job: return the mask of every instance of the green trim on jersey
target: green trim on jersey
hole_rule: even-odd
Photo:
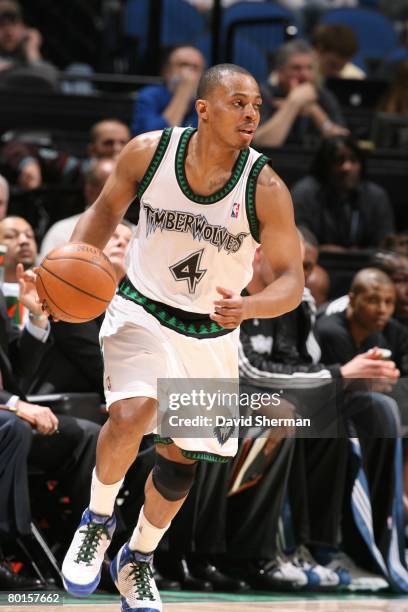
[[[227,457],[203,451],[191,451],[180,448],[182,455],[187,458],[194,460],[203,460],[215,463],[226,463],[231,457]],[[175,442],[171,438],[167,437],[164,438],[156,434],[154,437],[154,443],[159,444],[170,445]]]
[[[252,237],[253,237],[256,242],[260,243],[259,230],[259,221],[256,213],[255,196],[257,179],[262,169],[267,162],[269,162],[269,158],[263,155],[261,155],[252,167],[247,181],[246,192],[246,207],[247,217]]]
[[[222,188],[213,194],[206,196],[195,194],[191,189],[188,183],[185,172],[185,160],[188,143],[193,134],[197,130],[194,128],[187,128],[182,134],[179,141],[175,158],[175,170],[177,181],[184,195],[195,203],[204,204],[212,204],[221,200],[227,196],[237,184],[243,171],[249,155],[249,148],[241,150],[235,164],[230,178]]]
[[[161,137],[153,157],[139,185],[137,193],[137,197],[140,199],[147,188],[151,182],[166,151],[172,134],[173,128],[165,128],[162,133]]]
[[[120,284],[118,290],[118,294],[122,297],[132,301],[143,307],[146,311],[158,320],[160,324],[181,334],[199,339],[207,339],[221,336],[232,332],[233,330],[224,328],[204,314],[191,313],[195,318],[188,317],[189,313],[185,312],[186,318],[181,318],[184,314],[182,310],[170,306],[150,299],[139,292],[133,285],[129,279],[125,277]]]

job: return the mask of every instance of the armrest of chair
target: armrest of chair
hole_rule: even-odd
[[[52,409],[57,414],[68,415],[89,420],[101,424],[105,421],[106,412],[103,404],[101,404],[101,399],[98,393],[55,393],[57,394],[33,395],[26,396],[28,401],[37,404],[46,406]]]

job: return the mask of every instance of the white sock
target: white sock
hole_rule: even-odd
[[[149,553],[154,551],[159,543],[164,534],[170,526],[170,522],[165,528],[159,528],[152,525],[146,518],[144,514],[144,505],[140,512],[137,524],[130,540],[129,547],[132,550],[136,550],[143,553]]]
[[[91,487],[91,495],[89,509],[96,514],[104,516],[111,516],[113,513],[114,506],[117,495],[122,485],[124,479],[112,484],[105,484],[100,481],[99,480],[96,474],[96,467],[93,471]]]

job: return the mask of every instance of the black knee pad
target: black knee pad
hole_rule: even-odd
[[[164,498],[169,501],[177,501],[185,497],[188,493],[194,481],[197,463],[187,464],[177,462],[169,460],[156,453],[156,461],[152,473],[153,482],[155,487]]]

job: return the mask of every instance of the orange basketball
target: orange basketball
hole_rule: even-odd
[[[114,269],[108,257],[98,248],[86,243],[70,243],[49,252],[39,266],[36,284],[37,291],[47,310],[53,317],[67,322],[76,323],[86,322],[95,318],[105,311],[115,293],[117,283]]]

